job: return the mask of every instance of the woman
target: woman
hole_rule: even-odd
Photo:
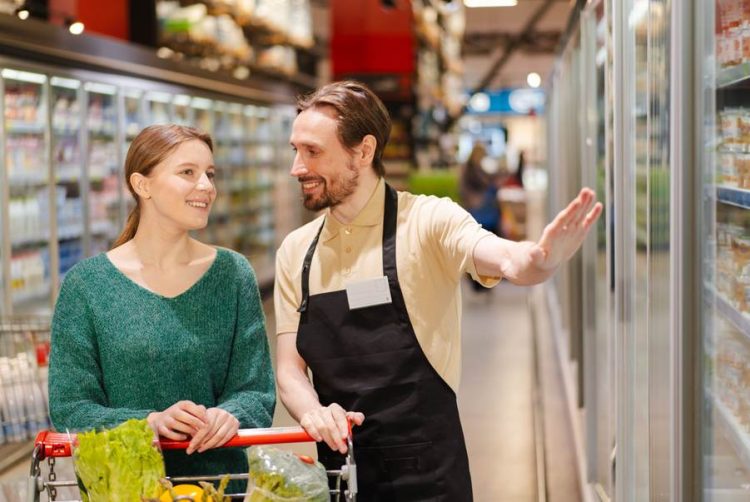
[[[247,464],[242,450],[214,450],[235,435],[239,427],[270,427],[275,403],[275,390],[261,302],[254,272],[244,257],[230,250],[210,246],[193,239],[188,232],[206,227],[216,191],[213,180],[215,173],[211,137],[193,128],[174,125],[158,125],[145,128],[134,140],[125,159],[126,182],[136,204],[112,250],[80,262],[66,274],[53,316],[49,380],[50,415],[57,431],[110,427],[131,418],[146,418],[155,433],[171,440],[191,440],[187,451],[164,451],[166,471],[169,476],[246,472]]]

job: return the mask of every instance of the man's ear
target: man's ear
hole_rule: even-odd
[[[137,172],[130,175],[130,183],[136,193],[140,198],[145,199],[151,199],[150,191],[149,182],[148,178]]]
[[[366,165],[372,164],[377,146],[377,142],[376,138],[372,135],[366,135],[363,139],[360,145],[360,160]]]

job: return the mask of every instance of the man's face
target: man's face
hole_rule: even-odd
[[[330,207],[334,207],[343,202],[357,190],[359,173],[353,155],[344,148],[337,136],[337,124],[331,108],[311,108],[299,114],[293,124],[290,143],[296,153],[290,173],[300,181],[305,208],[315,211]]]

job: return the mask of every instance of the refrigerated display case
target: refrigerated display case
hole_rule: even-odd
[[[701,423],[702,494],[705,501],[750,500],[750,356],[750,59],[748,25],[750,21],[750,2],[715,0],[701,5],[698,23],[702,101],[701,120],[701,168],[702,217],[700,232],[702,237],[701,262],[705,314],[701,328],[703,411]]]
[[[49,308],[53,283],[50,258],[54,251],[48,237],[51,226],[52,211],[49,156],[50,130],[48,116],[49,82],[46,74],[5,68],[0,73],[2,79],[4,155],[2,161],[4,166],[5,206],[8,238],[3,239],[5,260],[4,265],[6,310],[18,313],[32,313]]]
[[[0,112],[4,118],[0,142],[0,284],[3,290],[1,314],[50,313],[64,274],[79,260],[110,249],[134,203],[125,183],[123,168],[126,152],[135,135],[146,125],[174,122],[193,125],[210,133],[214,139],[218,195],[207,230],[196,233],[208,243],[237,250],[250,258],[261,288],[269,291],[273,278],[273,258],[279,236],[278,226],[294,228],[304,222],[303,206],[287,199],[286,191],[297,188],[279,181],[289,178],[288,140],[295,95],[305,91],[292,82],[268,81],[266,76],[239,81],[161,59],[144,49],[95,37],[69,37],[55,26],[22,22],[0,15],[0,47],[19,57],[0,56]],[[113,54],[111,58],[96,58],[103,53]],[[44,54],[45,63],[33,62]]]

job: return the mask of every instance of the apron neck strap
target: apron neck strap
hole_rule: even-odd
[[[385,207],[383,225],[383,241],[382,248],[383,270],[384,275],[388,277],[390,285],[394,285],[398,284],[398,279],[396,261],[396,236],[398,201],[398,196],[396,190],[386,183],[385,189]]]
[[[383,272],[388,278],[391,285],[398,284],[396,261],[396,235],[398,200],[397,194],[396,190],[386,183],[385,189],[385,206],[383,224],[382,259],[383,257]],[[309,274],[311,263],[320,235],[325,224],[325,218],[308,249],[304,260],[301,280],[302,292],[302,299],[297,312],[302,313],[307,310],[309,298]]]
[[[302,283],[302,300],[297,312],[301,313],[306,312],[309,298],[309,274],[312,258],[316,248],[318,241],[326,220],[324,219],[320,227],[307,251],[303,264],[302,277],[301,279]]]

